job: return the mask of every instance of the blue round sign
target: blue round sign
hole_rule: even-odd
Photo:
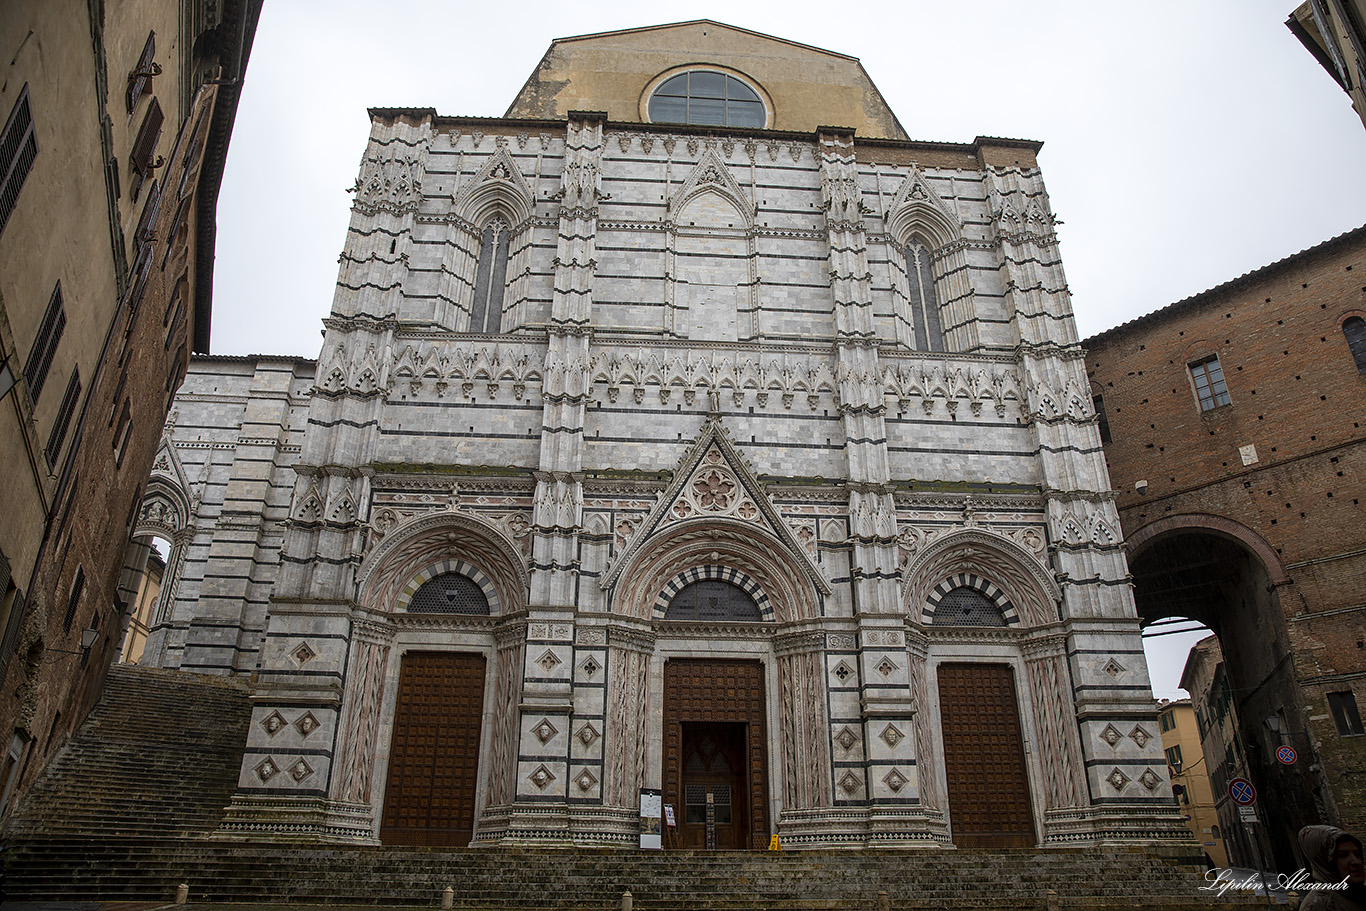
[[[1284,764],[1289,765],[1294,764],[1297,759],[1297,754],[1293,747],[1287,746],[1281,746],[1276,753],[1277,760]]]
[[[1256,796],[1256,791],[1251,782],[1243,778],[1235,778],[1228,783],[1228,792],[1233,801],[1242,806],[1248,806],[1254,803]]]

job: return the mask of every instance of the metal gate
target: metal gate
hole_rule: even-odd
[[[1030,847],[1036,843],[1013,674],[1007,664],[940,664],[937,671],[950,818],[954,843],[961,847]]]
[[[410,652],[402,658],[380,837],[385,844],[466,846],[473,836],[486,659],[482,655],[445,652]]]
[[[669,659],[664,668],[664,802],[675,807],[683,847],[704,847],[705,824],[689,823],[689,785],[692,789],[692,805],[710,787],[715,799],[726,799],[724,812],[731,821],[718,824],[718,847],[763,848],[768,846],[766,735],[763,665],[756,661],[728,661],[697,659]],[[723,773],[722,764],[740,766]]]

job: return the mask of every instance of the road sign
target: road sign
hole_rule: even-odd
[[[1256,809],[1252,806],[1240,806],[1238,807],[1240,818],[1243,822],[1257,822]]]
[[[1251,782],[1243,778],[1234,778],[1228,783],[1228,794],[1239,806],[1250,806],[1256,801],[1256,791]]]
[[[1297,754],[1293,747],[1287,746],[1281,746],[1276,753],[1276,757],[1282,764],[1289,765],[1294,764],[1297,758]]]

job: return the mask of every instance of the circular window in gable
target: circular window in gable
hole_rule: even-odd
[[[743,81],[726,73],[701,69],[682,72],[665,80],[657,86],[649,100],[648,113],[651,122],[735,127],[764,128],[767,122],[767,109],[756,91]]]

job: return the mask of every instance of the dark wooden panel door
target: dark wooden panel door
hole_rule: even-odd
[[[693,802],[711,786],[714,798],[728,797],[729,832],[718,825],[718,847],[767,848],[769,839],[767,806],[768,788],[765,752],[766,734],[763,666],[760,662],[698,659],[671,659],[665,664],[664,707],[664,802],[674,806],[686,847],[704,847],[706,826],[688,822],[688,788],[692,788]]]
[[[444,652],[413,652],[402,658],[380,838],[386,844],[445,846],[467,846],[473,835],[481,721],[483,709],[485,661],[482,655]]]
[[[950,817],[954,843],[961,847],[1030,847],[1036,842],[1013,675],[1009,666],[996,664],[940,664],[938,679]]]

